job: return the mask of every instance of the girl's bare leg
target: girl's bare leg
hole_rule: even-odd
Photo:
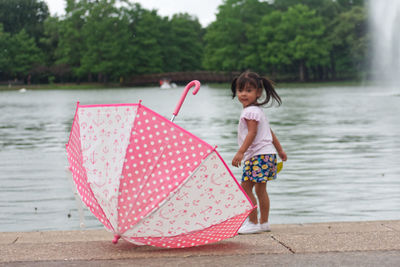
[[[253,188],[255,183],[250,181],[245,181],[241,183],[241,185],[246,193],[249,197],[253,204],[253,205],[257,205],[257,201],[253,193]],[[258,224],[257,213],[257,209],[254,209],[249,215],[248,217],[251,222],[255,224]]]
[[[267,184],[265,183],[257,183],[255,186],[255,191],[258,199],[260,212],[260,224],[262,224],[266,222],[268,222],[269,217],[270,203],[269,197],[266,188]]]

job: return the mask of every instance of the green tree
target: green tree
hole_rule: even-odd
[[[343,11],[347,11],[357,6],[361,7],[365,7],[366,0],[336,0],[335,2],[338,4],[342,12]]]
[[[237,0],[225,0],[223,4],[219,6],[219,10],[216,16],[217,20],[210,24],[204,38],[206,42],[204,60],[204,67],[209,70],[216,70],[229,71],[238,69],[240,58],[237,56],[240,49],[240,45],[244,31],[242,22],[240,20],[240,7],[237,7],[241,1]]]
[[[257,31],[257,23],[263,16],[271,11],[268,3],[255,0],[226,0],[219,7],[216,21],[210,24],[204,37],[205,45],[204,59],[203,63],[205,68],[211,70],[223,70],[228,71],[249,69],[247,68],[257,69],[259,65],[259,58],[256,54],[258,36]]]
[[[340,11],[341,6],[339,5],[337,1],[333,0],[304,0],[300,1],[296,0],[278,0],[273,2],[273,6],[278,10],[285,12],[291,7],[301,4],[307,6],[310,10],[315,10],[317,15],[322,17],[325,22],[331,21]]]
[[[44,59],[47,66],[51,65],[57,60],[56,55],[56,50],[58,46],[59,40],[59,35],[60,21],[58,17],[50,17],[45,21],[44,26],[44,35],[40,40],[40,45],[45,52],[44,56],[46,57]]]
[[[343,36],[336,36],[332,39],[332,33],[333,29],[338,22],[338,18],[343,13],[347,12],[355,7],[364,8],[365,2],[364,0],[303,0],[300,4],[306,5],[311,9],[316,10],[316,14],[322,17],[324,26],[327,28],[324,35],[326,42],[332,46],[332,41],[337,42],[343,42]],[[336,78],[336,64],[340,69],[345,66],[350,67],[347,71],[345,70],[340,72],[349,74],[352,73],[354,74],[354,70],[351,63],[354,58],[348,54],[347,44],[344,44],[340,47],[336,45],[332,48],[329,66],[319,66],[318,71],[320,74],[320,78],[329,76],[334,79]],[[294,0],[276,0],[274,4],[275,7],[281,10],[286,10],[290,7],[296,5],[300,1]],[[335,21],[335,24],[331,23]]]
[[[348,11],[341,13],[338,17],[334,19],[330,25],[327,37],[328,42],[332,45],[331,55],[332,61],[332,67],[333,77],[335,78],[337,72],[355,77],[363,72],[366,65],[367,57],[367,52],[369,48],[368,19],[365,8],[360,6],[355,6]]]
[[[10,34],[6,32],[3,31],[3,26],[0,22],[0,79],[2,78],[4,79],[7,74],[10,63],[9,46]]]
[[[161,40],[160,42],[162,46],[161,54],[162,62],[162,72],[176,72],[181,70],[180,61],[181,63],[181,52],[180,48],[176,45],[176,41],[180,36],[176,35],[178,34],[174,29],[173,24],[168,17],[164,17],[160,26]]]
[[[163,71],[162,37],[162,25],[164,20],[159,16],[155,10],[146,10],[137,5],[130,12],[130,30],[134,37],[132,43],[134,58],[134,68],[132,74],[158,73]]]
[[[40,40],[40,46],[43,52],[44,56],[44,66],[35,70],[38,72],[46,70],[46,73],[41,73],[43,77],[42,81],[63,81],[70,76],[71,72],[69,65],[65,63],[57,63],[58,57],[57,53],[60,39],[60,29],[63,22],[60,18],[56,17],[49,17],[45,22],[44,27],[45,25],[44,36]]]
[[[279,72],[283,72],[287,66],[292,65],[291,51],[287,45],[286,46],[288,37],[285,32],[280,29],[282,24],[283,16],[282,11],[277,10],[263,17],[260,23],[259,38],[258,49],[261,60],[261,71],[265,73],[265,72],[269,72],[273,77],[277,76]]]
[[[265,16],[262,21],[261,32],[261,38],[260,51],[264,64],[282,64],[286,65],[293,64],[298,67],[298,76],[301,82],[307,80],[308,68],[316,67],[319,65],[328,65],[329,45],[322,39],[325,28],[322,22],[322,18],[316,15],[314,10],[310,10],[307,6],[300,4],[289,8],[286,12],[276,12],[270,16]]]
[[[164,60],[165,71],[192,71],[201,69],[202,65],[203,46],[202,37],[202,28],[197,18],[193,18],[188,14],[175,14],[168,24],[170,29],[166,33],[170,36],[165,36],[162,38],[168,42],[163,42]]]
[[[242,70],[251,69],[255,71],[261,71],[263,68],[262,64],[261,59],[258,53],[260,22],[263,16],[267,15],[273,11],[269,3],[257,0],[246,0],[240,7],[240,19],[243,25],[243,31],[240,44],[240,50],[238,51],[240,59],[239,65],[237,69]]]
[[[42,37],[44,30],[44,21],[49,17],[49,13],[47,5],[44,1],[40,0],[0,0],[0,21],[3,25],[3,30],[12,34],[18,34],[23,28],[30,37],[34,37],[37,42],[41,36]]]
[[[107,82],[111,78],[115,80],[127,74],[130,69],[128,66],[130,56],[132,52],[130,44],[132,38],[129,29],[129,24],[127,16],[123,15],[118,8],[115,7],[115,0],[100,0],[91,5],[85,23],[82,28],[83,40],[85,49],[82,53],[81,62],[78,72],[84,74],[97,74],[99,81]]]
[[[57,59],[55,64],[68,66],[71,70],[73,75],[78,78],[78,82],[84,75],[80,70],[81,58],[85,49],[84,37],[82,33],[82,28],[86,21],[85,15],[88,9],[88,4],[86,1],[76,2],[73,0],[67,0],[65,20],[60,21],[59,28],[59,36],[58,45],[55,54]]]
[[[11,36],[9,40],[8,51],[8,57],[7,61],[9,65],[7,67],[9,75],[16,78],[25,78],[29,73],[35,65],[42,64],[42,54],[40,50],[36,45],[35,41],[33,37],[29,37],[25,30],[21,30],[20,32],[16,34]]]

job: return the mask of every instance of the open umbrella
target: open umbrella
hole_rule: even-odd
[[[96,217],[102,222],[107,229],[115,234],[114,244],[121,238],[139,245],[150,245],[162,247],[188,247],[215,242],[234,236],[248,215],[254,207],[215,148],[172,122],[179,110],[190,88],[195,87],[193,94],[196,94],[200,87],[199,81],[192,81],[186,87],[170,121],[140,103],[134,104],[82,105],[78,102],[69,140],[66,146],[70,168],[78,192],[82,200]]]

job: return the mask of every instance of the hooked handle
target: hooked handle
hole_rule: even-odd
[[[189,90],[194,86],[193,95],[196,95],[200,88],[201,83],[197,80],[192,80],[194,81],[189,82],[186,86],[183,93],[182,94],[180,99],[173,113],[174,117],[178,114],[181,107],[184,101]]]
[[[122,237],[118,234],[115,234],[114,239],[112,241],[113,244],[117,244],[119,239]]]

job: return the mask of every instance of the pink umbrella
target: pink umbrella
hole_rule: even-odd
[[[248,215],[254,207],[215,148],[172,122],[179,110],[190,88],[196,86],[192,94],[196,94],[200,87],[199,81],[192,81],[186,87],[170,121],[141,104],[82,105],[78,102],[69,140],[66,146],[70,168],[75,183],[82,200],[96,217],[115,235],[114,244],[121,238],[139,245],[148,245],[173,248],[193,246],[215,242],[234,236]]]

